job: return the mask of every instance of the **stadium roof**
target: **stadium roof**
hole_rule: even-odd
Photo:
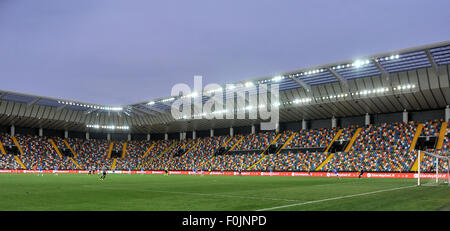
[[[257,85],[278,83],[280,91],[280,121],[292,121],[304,119],[322,119],[332,117],[355,116],[367,113],[385,113],[405,110],[424,110],[442,108],[449,104],[450,99],[449,90],[448,66],[450,62],[450,41],[443,42],[389,52],[323,65],[232,83],[234,85],[250,83]],[[171,101],[177,97],[169,96],[129,105],[115,106],[101,105],[0,90],[0,123],[7,125],[47,127],[57,129],[87,130],[87,125],[97,125],[92,128],[110,125],[132,128],[132,132],[171,132],[196,129],[200,130],[219,127],[241,126],[260,123],[256,120],[181,120],[175,121],[170,114]],[[203,96],[202,101],[205,102],[210,98]],[[224,98],[235,97],[224,94]]]

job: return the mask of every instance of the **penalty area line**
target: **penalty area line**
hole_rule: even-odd
[[[361,196],[373,194],[384,192],[399,190],[408,188],[417,187],[417,185],[411,185],[413,186],[408,186],[395,188],[380,190],[370,192],[355,194],[337,197],[330,198],[318,200],[310,201],[299,203],[286,205],[274,207],[260,209],[255,211],[263,211],[272,210],[290,207],[303,205],[317,203],[334,200],[356,197]]]

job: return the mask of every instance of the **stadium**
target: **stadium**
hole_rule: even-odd
[[[112,106],[0,90],[0,199],[0,210],[141,210],[203,211],[226,210],[258,211],[303,210],[450,210],[449,166],[450,136],[448,123],[450,118],[450,40],[416,47],[407,48],[256,78],[221,85],[218,89],[235,88],[248,96],[244,105],[234,104],[232,113],[253,111],[250,99],[259,85],[278,86],[280,97],[259,101],[256,106],[276,108],[280,114],[274,130],[262,130],[263,119],[246,117],[242,119],[208,119],[201,116],[174,118],[172,113],[173,103],[178,99],[198,100],[201,109],[212,98],[210,92],[203,89],[195,94],[166,96],[128,105]],[[219,92],[224,100],[234,100],[238,95]],[[108,173],[104,180],[98,180],[104,170]],[[188,104],[194,112],[199,104]]]

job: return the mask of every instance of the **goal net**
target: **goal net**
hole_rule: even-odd
[[[419,151],[418,153],[418,157],[420,161],[418,163],[418,172],[417,176],[418,180],[418,185],[446,185],[450,186],[450,174],[449,170],[450,162],[450,157],[449,152],[438,152],[440,151],[435,152]]]

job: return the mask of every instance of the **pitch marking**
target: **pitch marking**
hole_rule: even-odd
[[[381,190],[371,192],[356,194],[344,196],[337,197],[324,199],[320,200],[310,201],[299,203],[281,206],[266,208],[260,209],[255,211],[262,211],[273,210],[277,209],[290,207],[316,203],[334,200],[337,200],[347,198],[362,196],[367,195],[374,194],[382,192],[393,191],[408,188],[416,187],[418,185],[414,185],[412,186],[400,187],[396,188]]]

